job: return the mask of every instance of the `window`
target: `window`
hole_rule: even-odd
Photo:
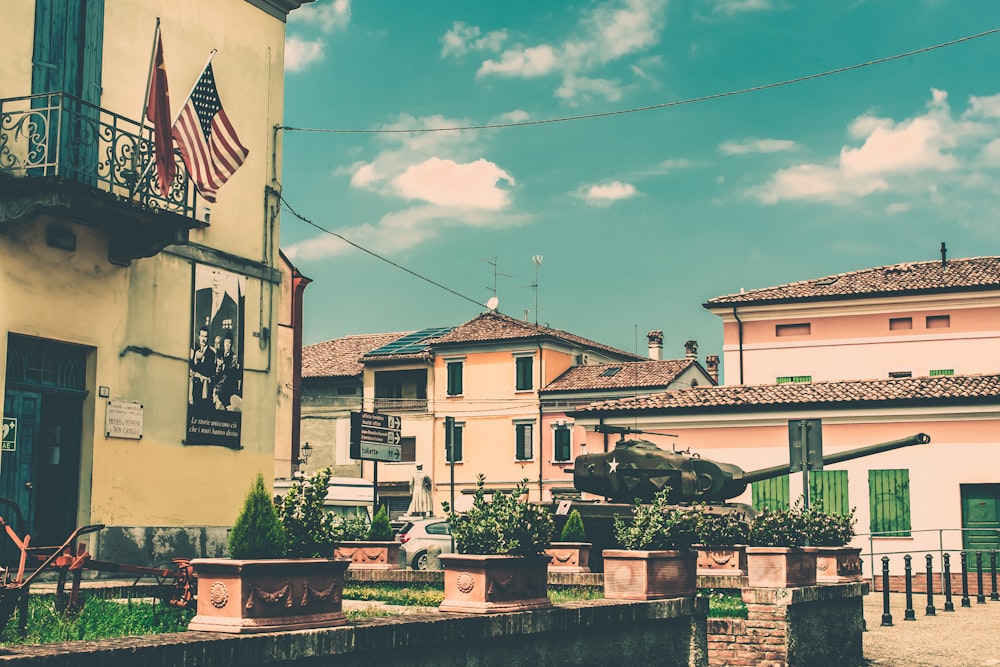
[[[402,437],[399,442],[401,450],[400,462],[416,462],[415,451],[415,437]]]
[[[808,335],[811,333],[811,324],[807,322],[806,323],[786,324],[778,324],[775,328],[775,333],[777,337],[791,336]]]
[[[776,378],[776,384],[793,383],[809,383],[813,380],[811,376],[780,376]]]
[[[950,326],[950,315],[937,315],[935,316],[926,316],[926,329],[949,328]]]
[[[463,377],[464,363],[461,361],[448,361],[446,365],[447,371],[447,386],[446,391],[447,395],[452,396],[461,395],[463,392]]]
[[[533,447],[533,422],[529,423],[519,423],[515,424],[515,456],[516,460],[521,461],[531,460],[533,457],[532,445]]]
[[[954,376],[954,369],[938,369],[936,370],[930,370],[928,374],[932,377],[941,376]]]
[[[533,357],[517,357],[515,361],[516,365],[516,390],[531,390],[533,387]]]
[[[571,460],[571,438],[572,432],[570,427],[565,425],[561,425],[556,427],[553,433],[553,442],[554,460],[557,462],[565,462]]]
[[[623,369],[620,367],[609,367],[603,371],[600,375],[602,377],[613,377]]]
[[[810,496],[810,504],[826,513],[846,516],[850,514],[850,503],[848,495],[848,472],[843,470],[812,471],[809,476]]]
[[[447,425],[446,428],[446,435],[445,456],[446,462],[452,462],[459,463],[463,461],[463,446],[464,424],[455,422],[453,430],[452,450],[453,454],[453,458],[449,457],[447,442]]]
[[[896,379],[907,378],[912,378],[912,371],[893,371],[888,374],[890,378]]]
[[[426,524],[424,529],[427,534],[432,535],[450,535],[450,529],[447,521]]]
[[[899,537],[911,537],[909,485],[908,469],[889,469],[887,470],[869,470],[870,530],[871,534],[878,533],[882,536]]]
[[[911,330],[913,327],[912,318],[908,317],[903,318],[890,318],[889,323],[889,328],[891,331],[900,330]]]

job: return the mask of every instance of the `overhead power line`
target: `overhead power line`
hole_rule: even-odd
[[[498,129],[588,120],[643,112],[687,105],[763,91],[861,69],[934,51],[991,35],[1000,32],[1000,28],[994,28],[986,31],[945,42],[865,62],[772,83],[698,97],[627,109],[565,117],[515,122],[431,128],[346,129],[303,128],[288,126],[278,126],[280,130],[299,132],[356,134],[380,134],[413,133]]]

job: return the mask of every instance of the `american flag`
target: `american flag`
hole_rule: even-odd
[[[173,126],[173,135],[180,148],[184,161],[202,197],[209,202],[215,202],[216,193],[244,162],[250,152],[241,143],[222,105],[217,90],[212,66],[209,62]]]

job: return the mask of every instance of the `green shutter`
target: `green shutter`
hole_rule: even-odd
[[[869,470],[870,522],[870,532],[893,537],[909,537],[911,528],[910,517],[909,481],[907,469],[891,469],[887,470]]]
[[[554,435],[554,460],[559,461],[569,461],[571,452],[571,433],[569,429],[564,427],[555,428]]]
[[[532,357],[520,357],[516,359],[516,390],[528,390],[532,389],[533,383],[532,373],[533,361]]]
[[[764,509],[781,509],[789,507],[789,479],[788,474],[777,478],[752,483],[752,503],[755,510],[760,511]]]
[[[812,507],[820,508],[825,512],[845,516],[850,513],[850,503],[848,493],[848,478],[847,471],[819,471],[811,472],[809,476],[810,496],[810,503]]]
[[[447,395],[461,395],[463,392],[463,362],[449,362],[447,365]]]

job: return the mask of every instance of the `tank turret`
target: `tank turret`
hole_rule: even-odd
[[[736,465],[710,460],[688,452],[668,451],[651,442],[643,440],[618,441],[613,450],[605,453],[580,455],[576,458],[574,469],[574,486],[579,491],[603,496],[613,503],[649,502],[657,492],[666,486],[670,487],[668,501],[672,503],[703,502],[722,502],[741,495],[750,483],[789,474],[788,464],[746,472]],[[823,464],[832,464],[912,445],[930,443],[930,437],[922,432],[902,439],[862,447],[824,456]]]

